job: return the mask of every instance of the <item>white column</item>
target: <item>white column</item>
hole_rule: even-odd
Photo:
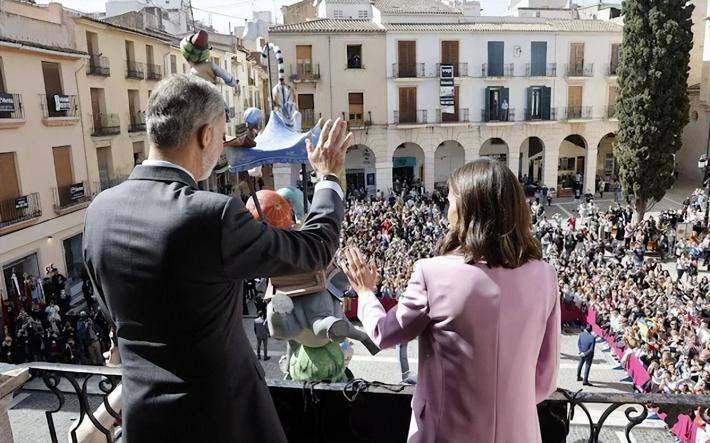
[[[376,188],[383,192],[386,195],[388,195],[392,188],[392,172],[393,164],[390,158],[390,161],[376,162]]]
[[[518,175],[520,159],[520,143],[516,143],[511,146],[509,144],[508,151],[508,167],[517,178]]]
[[[292,186],[297,186],[293,178],[294,176],[293,169],[295,166],[291,164],[274,164],[273,168],[274,188],[277,190],[285,187]]]
[[[589,193],[594,194],[595,190],[595,184],[597,168],[597,164],[598,148],[587,149],[585,162],[584,185],[584,189],[585,193]]]
[[[560,141],[553,141],[555,142],[545,144],[545,148],[543,152],[543,181],[545,187],[557,189],[559,154]]]
[[[435,162],[436,164],[435,153],[432,151],[425,151],[424,156],[424,175],[423,179],[425,187],[427,192],[433,192],[434,188],[435,178]]]

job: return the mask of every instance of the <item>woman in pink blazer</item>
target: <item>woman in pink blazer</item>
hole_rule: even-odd
[[[496,160],[480,159],[458,169],[449,180],[450,230],[439,246],[439,257],[417,261],[407,289],[395,308],[386,313],[374,295],[377,283],[377,271],[356,248],[346,250],[347,264],[345,271],[359,296],[358,315],[365,329],[379,347],[385,348],[419,338],[419,363],[418,382],[412,403],[412,417],[409,434],[409,443],[502,443],[541,442],[536,405],[555,391],[559,357],[560,316],[557,277],[554,268],[541,260],[541,247],[532,235],[530,216],[522,188],[511,171]]]

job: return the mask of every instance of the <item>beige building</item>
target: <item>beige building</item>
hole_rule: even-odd
[[[35,277],[45,276],[44,267],[52,263],[74,283],[78,282],[82,266],[81,239],[85,209],[91,196],[79,100],[81,93],[76,80],[82,75],[88,57],[84,51],[76,49],[72,18],[57,4],[41,6],[4,0],[0,14],[0,271],[0,300],[6,300],[15,283],[13,271],[20,286],[25,273]]]
[[[165,75],[165,67],[170,65],[170,36],[154,34],[84,17],[77,17],[75,27],[77,48],[90,54],[86,67],[77,73],[77,80],[80,87],[80,104],[90,181],[92,192],[97,193],[121,182],[127,178],[135,165],[146,158],[148,145],[145,132],[144,111],[151,91]]]

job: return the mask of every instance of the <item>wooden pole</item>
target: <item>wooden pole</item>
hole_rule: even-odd
[[[251,194],[254,201],[255,207],[257,211],[260,221],[266,222],[260,203],[257,197],[256,184],[256,178],[249,175],[249,179],[248,181],[250,189]]]

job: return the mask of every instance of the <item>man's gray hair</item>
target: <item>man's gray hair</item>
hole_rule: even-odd
[[[220,93],[214,85],[198,77],[183,75],[172,75],[159,83],[149,99],[146,111],[146,122],[149,139],[154,146],[161,149],[173,149],[186,145],[193,133],[206,124],[211,124],[225,113],[225,105]]]

